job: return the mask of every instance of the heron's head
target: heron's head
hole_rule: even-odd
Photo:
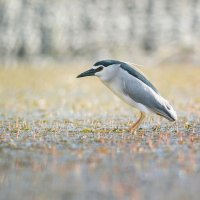
[[[96,62],[92,67],[92,68],[84,72],[77,76],[77,78],[79,78],[89,76],[96,76],[100,78],[101,80],[105,81],[109,81],[113,79],[118,71],[120,67],[121,63],[120,61],[112,60],[101,60],[103,61]]]

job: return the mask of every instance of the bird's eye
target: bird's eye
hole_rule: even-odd
[[[103,70],[103,67],[101,66],[97,68],[96,71],[96,72],[100,72],[99,71]]]

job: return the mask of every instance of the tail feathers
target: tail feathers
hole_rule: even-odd
[[[165,112],[157,112],[157,114],[169,120],[170,121],[177,121],[177,116],[175,111],[173,110],[175,112],[172,113],[166,110]]]
[[[159,115],[164,117],[170,121],[176,121],[177,119],[177,115],[175,111],[171,105],[165,100],[162,105],[158,106],[160,107],[156,109],[156,113]]]

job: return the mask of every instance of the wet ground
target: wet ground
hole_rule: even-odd
[[[132,199],[141,200],[146,199],[150,200],[171,199],[199,199],[200,193],[200,88],[200,67],[184,66],[162,66],[144,69],[161,94],[166,97],[176,109],[179,117],[177,124],[171,123],[166,120],[154,115],[149,116],[141,127],[135,134],[131,134],[127,129],[138,116],[138,112],[123,103],[101,84],[97,78],[75,79],[75,76],[84,70],[75,66],[67,67],[61,67],[51,66],[47,68],[38,69],[25,67],[10,70],[0,69],[0,199],[98,199]]]

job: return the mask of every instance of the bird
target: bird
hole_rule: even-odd
[[[78,75],[77,78],[85,77],[90,76],[95,76],[99,78],[105,86],[106,86],[115,94],[125,102],[131,106],[137,108],[140,112],[140,116],[138,120],[130,127],[130,132],[135,132],[139,127],[144,120],[147,114],[154,113],[167,119],[172,122],[177,121],[177,116],[176,112],[166,99],[163,97],[161,95],[155,87],[140,70],[133,65],[129,64],[129,63],[116,60],[102,60],[97,62],[88,70]]]

